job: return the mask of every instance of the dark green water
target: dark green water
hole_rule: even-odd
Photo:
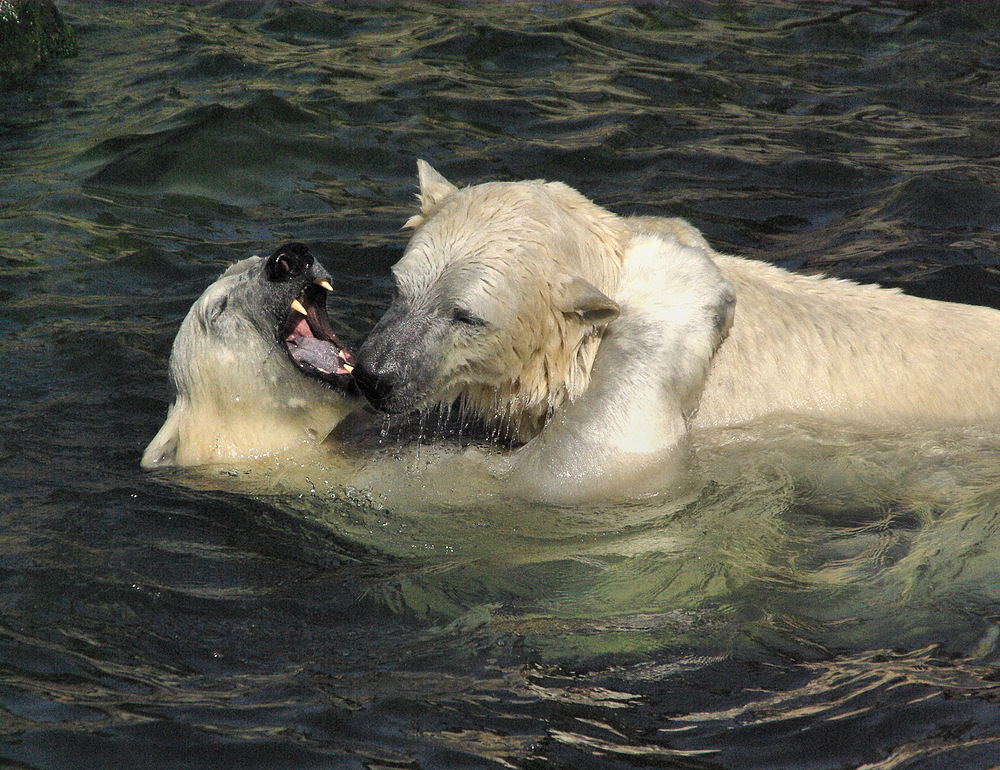
[[[614,211],[687,216],[717,248],[802,269],[891,284],[922,295],[1000,306],[1000,6],[992,4],[686,3],[650,5],[61,3],[82,51],[0,94],[0,733],[0,766],[16,768],[480,768],[985,768],[1000,765],[1000,438],[987,430],[863,439],[843,433],[762,431],[733,446],[720,437],[704,446],[705,484],[691,499],[659,509],[504,510],[486,501],[442,509],[380,504],[362,494],[258,495],[235,478],[205,490],[139,471],[139,456],[166,413],[168,347],[189,304],[228,263],[291,239],[306,241],[338,280],[330,315],[356,345],[389,302],[388,267],[400,256],[415,191],[415,159],[422,156],[455,182],[544,177],[565,181]]]

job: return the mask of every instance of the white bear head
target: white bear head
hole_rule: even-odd
[[[391,412],[414,411],[459,400],[465,409],[504,427],[515,437],[535,433],[554,408],[583,391],[603,327],[618,314],[618,305],[609,297],[619,281],[627,228],[623,221],[563,184],[541,182],[489,183],[459,190],[421,160],[419,167],[421,212],[407,223],[417,231],[393,271],[397,293],[390,307],[359,352],[359,382],[375,405]]]
[[[330,287],[329,276],[302,244],[292,243],[281,247],[268,258],[252,257],[233,265],[198,298],[185,318],[173,344],[169,367],[174,399],[164,424],[143,454],[142,467],[183,466],[257,458],[323,440],[346,415],[363,404],[351,377],[352,358],[335,337],[327,316],[326,299]]]

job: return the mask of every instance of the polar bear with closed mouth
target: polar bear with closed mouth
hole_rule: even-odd
[[[684,220],[649,217],[623,218],[603,209],[564,184],[539,181],[477,184],[460,190],[423,161],[418,162],[420,212],[407,223],[416,231],[393,271],[397,295],[359,351],[353,375],[373,405],[393,414],[455,404],[489,425],[514,446],[499,471],[519,493],[551,501],[570,502],[641,495],[661,490],[675,471],[689,431],[733,425],[768,415],[803,415],[875,427],[993,422],[1000,413],[1000,311],[916,298],[892,290],[835,279],[794,274],[765,263],[719,254]]]

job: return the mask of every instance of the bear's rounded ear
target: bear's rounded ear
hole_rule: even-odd
[[[734,287],[729,281],[723,281],[714,316],[714,324],[716,336],[713,346],[713,355],[726,339],[733,324],[737,299]]]
[[[175,465],[177,452],[179,447],[179,421],[175,412],[177,407],[175,403],[170,408],[167,418],[164,424],[144,451],[140,464],[142,468],[147,469],[167,467]]]
[[[582,322],[590,324],[606,324],[618,317],[620,310],[618,303],[613,300],[580,276],[565,279],[562,285],[560,295],[557,301],[557,306],[563,313],[576,315]]]
[[[439,203],[458,188],[449,182],[429,164],[421,159],[417,161],[420,191],[417,196],[421,206],[421,213],[412,217],[404,224],[404,228],[416,228],[422,223],[427,214]]]

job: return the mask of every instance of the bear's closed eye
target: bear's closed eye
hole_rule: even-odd
[[[455,308],[452,312],[452,320],[458,323],[471,327],[478,327],[480,328],[488,326],[488,322],[484,319],[471,311],[463,308]]]

